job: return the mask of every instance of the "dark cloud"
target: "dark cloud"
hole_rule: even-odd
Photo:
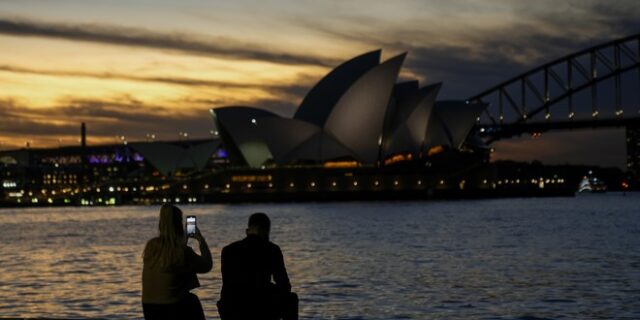
[[[68,144],[75,139],[69,137],[79,138],[79,122],[77,125],[70,123],[51,122],[51,120],[59,120],[61,119],[49,118],[46,110],[28,110],[11,100],[0,100],[0,149],[7,149],[20,148],[25,146],[27,142],[33,147],[56,146],[64,139]]]
[[[454,15],[447,23],[447,32],[443,32],[442,28],[416,21],[419,25],[409,24],[381,29],[378,19],[355,14],[341,16],[340,21],[358,21],[352,29],[337,25],[331,20],[312,21],[292,18],[292,23],[346,42],[360,44],[370,48],[383,48],[385,52],[398,52],[405,51],[409,53],[404,66],[413,74],[430,82],[444,82],[440,97],[463,99],[476,94],[490,87],[544,63],[600,43],[640,32],[640,8],[635,1],[580,1],[561,3],[518,2],[509,4],[513,13],[507,27],[488,28],[470,21],[455,20],[463,17]],[[555,5],[553,10],[548,9],[550,5]]]
[[[90,24],[71,24],[49,23],[6,18],[0,18],[0,33],[17,36],[32,36],[117,45],[132,47],[138,47],[176,51],[184,53],[212,56],[220,56],[233,59],[247,59],[284,64],[328,66],[335,62],[309,55],[299,55],[272,51],[260,46],[248,44],[221,37],[203,39],[191,34],[183,33],[160,33],[138,28],[129,28],[118,26]]]

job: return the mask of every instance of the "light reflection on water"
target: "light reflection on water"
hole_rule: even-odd
[[[214,253],[214,271],[200,277],[203,287],[197,290],[209,319],[217,319],[216,306],[220,285],[219,255],[223,245],[243,237],[247,216],[254,211],[268,212],[273,222],[272,239],[282,247],[294,288],[299,293],[301,318],[314,319],[433,319],[640,318],[640,194],[609,194],[567,198],[539,199],[503,199],[470,201],[317,203],[183,206],[184,213],[199,216],[198,222]],[[141,318],[140,293],[141,252],[146,241],[156,233],[158,207],[118,207],[114,208],[49,208],[0,210],[0,317],[111,318]]]

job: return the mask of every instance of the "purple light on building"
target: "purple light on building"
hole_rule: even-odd
[[[222,149],[218,149],[216,153],[216,156],[219,158],[228,158],[228,152],[226,150]]]

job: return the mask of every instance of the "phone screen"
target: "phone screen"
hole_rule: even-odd
[[[186,221],[186,232],[188,236],[190,236],[195,235],[196,231],[196,217],[194,216],[187,216]]]

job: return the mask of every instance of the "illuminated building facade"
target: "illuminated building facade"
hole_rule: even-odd
[[[47,149],[28,149],[0,151],[0,202],[17,203],[39,203],[43,201],[53,204],[78,204],[86,199],[86,204],[114,202],[112,204],[131,202],[134,197],[155,192],[168,184],[175,188],[175,182],[227,164],[228,160],[225,151],[220,149],[220,140],[198,140],[194,141],[136,143],[93,146],[64,147]]]

